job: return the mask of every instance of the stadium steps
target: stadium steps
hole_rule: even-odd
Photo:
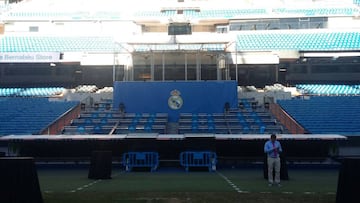
[[[179,123],[175,122],[168,122],[166,126],[166,133],[169,134],[178,134],[178,131]]]

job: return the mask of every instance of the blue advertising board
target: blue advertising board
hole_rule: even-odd
[[[118,109],[121,103],[124,105],[126,112],[133,113],[168,113],[169,122],[170,121],[176,122],[178,120],[180,113],[220,113],[224,112],[225,103],[229,103],[229,108],[236,108],[238,100],[237,95],[237,85],[235,81],[168,81],[140,82],[136,81],[130,82],[125,82],[115,81],[114,86],[113,105],[114,109]]]

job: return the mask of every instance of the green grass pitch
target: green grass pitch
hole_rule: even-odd
[[[216,172],[187,172],[179,170],[174,171],[138,172],[125,172],[115,168],[112,171],[112,178],[107,180],[93,180],[87,178],[88,169],[39,169],[38,173],[40,185],[43,197],[45,203],[77,203],[81,202],[98,203],[121,203],[128,202],[132,203],[165,202],[173,203],[188,202],[204,202],[208,203],[231,202],[248,202],[281,203],[290,202],[295,203],[299,202],[330,203],[335,202],[338,177],[338,170],[334,169],[317,169],[313,170],[307,169],[289,169],[289,174],[290,180],[282,181],[282,187],[269,187],[266,180],[263,178],[261,169],[233,169],[229,170],[221,169]]]

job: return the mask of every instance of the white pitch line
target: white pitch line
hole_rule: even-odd
[[[94,181],[79,187],[73,190],[68,191],[72,193],[73,193],[77,191],[80,191],[84,189],[94,185],[99,182],[103,180],[101,179],[96,179],[98,180],[94,180]],[[113,177],[115,177],[121,174],[123,172],[119,173],[118,173],[112,176]]]
[[[243,191],[236,185],[224,175],[221,173],[217,171],[217,174],[225,180],[236,192],[240,193],[244,193],[247,191]]]
[[[79,187],[75,189],[70,191],[71,193],[75,193],[74,192],[82,190],[91,186],[95,184],[101,180],[96,180],[92,182],[85,185]]]

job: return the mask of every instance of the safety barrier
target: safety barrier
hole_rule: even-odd
[[[129,152],[123,154],[123,167],[124,165],[126,171],[129,172],[135,167],[149,167],[152,172],[156,170],[158,166],[159,162],[159,156],[157,152]]]
[[[216,171],[216,167],[217,159],[216,153],[208,151],[186,151],[180,153],[180,165],[184,167],[185,167],[186,172],[187,170],[188,172],[190,167],[207,167],[209,171],[209,172],[214,171]]]

